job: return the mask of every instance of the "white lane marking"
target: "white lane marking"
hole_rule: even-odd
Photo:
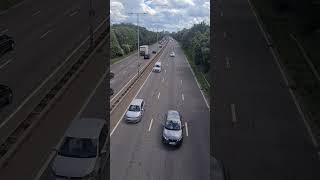
[[[160,93],[159,91],[157,98],[158,96],[158,100],[160,96]]]
[[[87,38],[83,41],[82,42],[77,48],[73,50],[65,60],[65,61],[62,62],[59,67],[58,67],[43,81],[29,96],[16,108],[14,112],[9,115],[0,125],[0,129],[23,107],[32,97],[33,96],[34,96],[36,92],[40,90],[44,85],[46,83],[51,79],[53,75],[57,73],[66,63],[78,50],[89,38],[89,36],[87,36]],[[103,22],[94,30],[96,31],[104,24],[106,20],[101,21]]]
[[[97,90],[105,79],[107,73],[105,72],[101,78],[99,80],[97,84],[86,100],[82,106],[79,111],[73,119],[78,119],[85,109],[95,94]],[[39,172],[37,174],[36,178],[33,180],[39,180],[44,172],[47,168],[50,162],[51,162],[54,157],[56,153],[55,151],[52,151],[42,167],[41,168]],[[62,142],[63,138],[63,136],[62,136],[57,145],[56,148],[59,148]]]
[[[221,18],[223,15],[223,11],[221,11],[220,14]]]
[[[32,14],[32,16],[36,16],[36,15],[40,14],[40,10],[38,10],[38,11]]]
[[[148,130],[150,133],[152,125],[153,123],[153,118],[152,117]]]
[[[228,68],[229,70],[230,66],[230,61],[229,57],[224,58],[226,59],[226,68]]]
[[[110,138],[118,126],[120,122],[123,118],[123,116],[124,116],[126,112],[129,107],[130,104],[129,103],[126,109],[123,113],[122,115],[115,126],[112,130],[110,134]],[[135,95],[133,99],[135,99],[137,95],[138,95],[142,88],[149,78],[152,72],[151,70],[147,78],[139,89],[137,93]],[[164,53],[164,51],[163,51],[160,57],[159,56],[159,60],[161,60],[162,56]],[[167,49],[163,49],[165,50]]]
[[[79,11],[76,11],[72,13],[69,15],[71,17],[79,13],[77,12]]]
[[[182,94],[182,99],[184,102],[184,94]]]
[[[181,81],[181,86],[182,84],[182,79]]]
[[[162,84],[164,82],[164,78],[162,78]]]
[[[314,146],[317,148],[319,145],[313,133],[312,132],[311,128],[304,114],[301,109],[300,105],[297,100],[292,90],[289,87],[289,91],[292,98],[305,125],[307,129],[307,131],[309,135],[310,136]],[[255,11],[253,5],[252,5],[250,0],[248,0],[249,5],[251,10],[255,17],[261,32],[266,40],[268,45],[270,45],[272,44],[269,39],[266,32],[263,27],[260,21],[259,20],[258,16]],[[273,55],[274,60],[275,60],[279,70],[280,70],[282,77],[288,87],[289,83],[289,82],[280,64],[280,60],[279,59],[272,48],[270,46],[269,50],[270,50],[272,55]]]
[[[3,34],[9,31],[7,30],[9,29],[4,29],[6,30],[1,31],[1,34]]]
[[[187,137],[189,134],[188,129],[187,122],[185,122],[186,134]]]
[[[232,123],[236,123],[237,121],[236,115],[235,104],[231,104],[231,108],[232,118]]]
[[[224,38],[226,38],[226,32],[224,32],[223,35]]]
[[[49,30],[41,36],[40,39],[42,39],[46,36],[51,32],[53,31],[51,30]]]
[[[165,72],[166,74],[166,70],[165,68]]]
[[[0,70],[1,69],[11,62],[13,59],[12,58],[8,60],[0,66]]]

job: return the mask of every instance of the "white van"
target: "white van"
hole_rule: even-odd
[[[161,72],[161,62],[157,61],[159,62],[156,62],[153,68],[153,72]]]

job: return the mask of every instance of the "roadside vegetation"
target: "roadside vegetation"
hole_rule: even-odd
[[[137,26],[132,24],[115,24],[111,26],[110,40],[111,54],[111,62],[116,62],[116,60],[120,60],[128,55],[133,53],[136,52],[137,48]],[[139,27],[140,37],[140,45],[150,45],[156,42],[157,38],[157,33],[155,32],[150,31],[143,27]],[[158,39],[160,40],[163,36],[164,33],[160,32],[158,34]]]
[[[292,82],[291,86],[309,120],[313,130],[316,134],[319,141],[320,137],[320,83],[315,74],[320,72],[320,0],[308,0],[304,1],[290,0],[251,0],[252,3],[266,27],[266,29],[272,38],[274,47],[279,53],[281,62],[288,73]],[[315,67],[315,71],[312,70],[312,66]]]
[[[206,95],[209,95],[210,85],[209,75],[210,65],[210,26],[203,22],[195,25],[189,29],[184,29],[178,32],[170,34],[175,38],[180,44],[185,53],[199,83],[202,89]]]

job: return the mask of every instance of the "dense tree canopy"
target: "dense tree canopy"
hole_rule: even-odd
[[[192,28],[188,29],[184,29],[176,33],[172,33],[173,38],[174,38],[180,42],[183,49],[184,49],[188,52],[195,64],[201,67],[201,68],[204,72],[208,72],[210,68],[210,26],[203,22],[199,24],[195,24]]]
[[[110,43],[111,41],[111,58],[113,58],[121,56],[130,52],[137,49],[137,26],[132,24],[115,24],[111,26]],[[150,31],[143,27],[139,27],[139,31],[140,35],[139,39],[140,41],[140,45],[150,45],[156,42],[157,38],[157,33],[155,32]],[[164,33],[159,32],[158,35],[158,39],[162,38]]]

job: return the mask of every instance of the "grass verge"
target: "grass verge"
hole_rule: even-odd
[[[267,31],[272,37],[274,48],[278,51],[282,65],[289,76],[290,83],[302,109],[319,143],[320,137],[320,83],[316,78],[312,72],[297,44],[290,35],[291,33],[295,34],[304,47],[315,66],[319,72],[320,63],[315,61],[320,57],[320,51],[315,44],[318,44],[320,39],[318,35],[314,34],[310,35],[302,35],[298,33],[294,33],[287,14],[280,16],[274,13],[271,8],[271,2],[266,0],[251,0],[252,4],[265,25]]]
[[[186,56],[189,63],[195,75],[195,76],[201,87],[201,89],[204,93],[206,96],[210,96],[209,92],[210,88],[209,84],[208,86],[209,81],[205,78],[208,77],[208,73],[203,73],[199,67],[195,65],[193,61],[191,60],[191,56],[189,52],[182,48],[183,51]],[[181,48],[181,45],[180,46]]]

